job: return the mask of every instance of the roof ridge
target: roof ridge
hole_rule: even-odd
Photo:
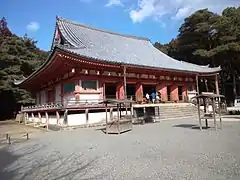
[[[136,36],[132,35],[122,34],[117,32],[109,31],[111,30],[106,30],[99,28],[93,27],[86,24],[78,23],[80,22],[73,21],[70,19],[68,19],[57,16],[57,18],[56,16],[57,21],[64,21],[64,22],[73,24],[79,26],[93,30],[101,32],[103,32],[111,34],[120,36],[128,38],[138,39],[139,40],[143,40],[150,41],[150,39],[145,37]]]

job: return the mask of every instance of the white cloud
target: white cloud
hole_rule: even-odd
[[[107,2],[106,7],[115,6],[113,5],[118,6],[123,6],[123,2],[122,4],[121,0],[108,0],[108,4]]]
[[[137,8],[134,9],[130,11],[130,17],[134,23],[141,22],[148,18],[158,19],[162,18],[163,15],[168,15],[172,17],[172,19],[176,19],[179,20],[184,18],[188,16],[197,10],[205,8],[207,8],[211,11],[218,13],[219,13],[225,8],[229,6],[240,6],[240,1],[238,0],[138,0]]]
[[[33,22],[35,21],[31,22],[27,25],[26,29],[29,31],[36,31],[40,28],[40,24],[37,22]]]

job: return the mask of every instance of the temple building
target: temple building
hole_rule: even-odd
[[[23,107],[21,111],[28,113],[28,117],[41,119],[48,118],[48,114],[57,113],[56,118],[51,120],[51,123],[61,124],[61,118],[67,116],[69,125],[77,125],[87,123],[94,123],[100,121],[104,116],[104,110],[98,102],[108,99],[123,99],[130,98],[139,103],[143,102],[147,93],[158,92],[160,96],[160,102],[172,102],[176,103],[187,102],[198,92],[198,77],[203,76],[216,76],[216,81],[221,67],[211,68],[207,66],[201,66],[174,59],[161,52],[153,46],[149,39],[145,38],[126,35],[95,28],[68,20],[57,17],[55,30],[50,54],[43,65],[29,76],[20,81],[16,81],[15,84],[32,92],[36,95],[36,105],[31,107]]]

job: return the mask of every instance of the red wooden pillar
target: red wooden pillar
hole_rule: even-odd
[[[143,101],[143,87],[142,83],[137,83],[136,88],[135,97],[136,95],[136,101],[140,102]]]
[[[179,100],[178,93],[178,86],[174,85],[172,85],[171,88],[171,100],[174,101],[178,101]]]
[[[162,101],[167,101],[168,100],[167,89],[166,83],[160,83],[162,84],[158,84],[156,87],[156,91],[161,93],[161,98],[160,96],[161,100]]]
[[[116,95],[117,99],[124,99],[124,84],[125,83],[121,82],[117,84],[116,91]]]

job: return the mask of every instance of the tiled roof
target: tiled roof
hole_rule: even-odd
[[[66,46],[61,46],[65,50],[79,55],[104,61],[126,64],[136,65],[159,68],[162,69],[184,71],[200,73],[211,73],[221,71],[220,67],[212,68],[207,67],[209,66],[201,66],[173,59],[160,51],[153,46],[149,39],[145,38],[126,35],[121,34],[94,28],[68,20],[57,17],[57,25],[56,29],[61,32],[60,33],[65,42]]]

